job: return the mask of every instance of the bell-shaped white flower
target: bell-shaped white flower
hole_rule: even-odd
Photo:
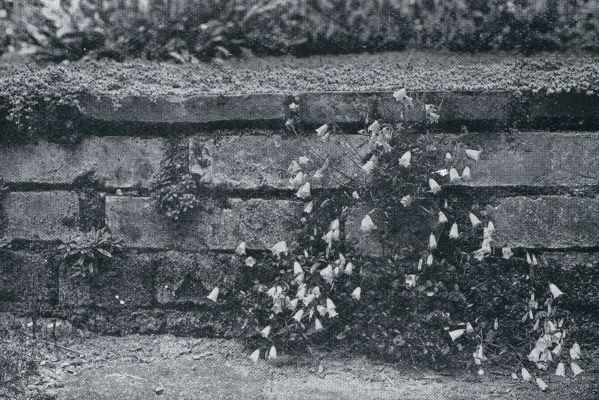
[[[293,160],[290,164],[287,170],[287,171],[290,176],[294,176],[302,170],[301,166],[299,164],[296,160]]]
[[[406,168],[410,166],[411,164],[411,151],[406,151],[399,160],[399,165]]]
[[[327,298],[326,301],[326,305],[327,311],[330,311],[332,309],[336,309],[336,307],[333,301],[329,298]]]
[[[299,300],[296,297],[295,299],[291,299],[287,304],[287,309],[289,309],[291,311],[295,311],[298,305]]]
[[[377,227],[372,220],[370,216],[371,215],[367,215],[362,219],[360,227],[361,231],[366,232],[370,232],[377,229]]]
[[[287,254],[288,250],[287,245],[285,241],[280,241],[271,248],[271,251],[274,256],[278,256],[281,254]]]
[[[293,317],[293,319],[297,321],[297,322],[301,322],[301,318],[302,319],[304,315],[304,311],[303,309],[299,309],[301,310],[297,311]]]
[[[467,322],[466,325],[466,332],[469,333],[474,333],[474,331],[473,327],[470,322]]]
[[[450,182],[456,182],[460,180],[460,176],[458,172],[454,167],[450,168],[449,173]]]
[[[405,276],[405,283],[406,287],[411,288],[416,287],[417,277],[415,274],[409,274]]]
[[[318,332],[323,330],[324,329],[322,324],[320,320],[317,318],[315,318],[314,324],[314,328],[315,332]]]
[[[321,291],[320,287],[316,286],[314,286],[310,291],[313,295],[314,293],[315,298],[319,298],[321,295]]]
[[[316,129],[317,136],[320,138],[322,138],[325,136],[329,129],[329,125],[327,124],[325,124]]]
[[[344,272],[347,275],[352,275],[354,266],[352,262],[349,262],[346,266]]]
[[[306,177],[304,173],[305,172],[299,171],[295,176],[289,180],[289,187],[294,188],[298,188],[306,181]]]
[[[521,371],[521,375],[523,380],[529,382],[531,381],[532,377],[531,375],[526,368],[523,367]]]
[[[314,204],[313,201],[309,201],[304,208],[303,212],[307,214],[308,214],[312,213]]]
[[[252,352],[250,356],[249,355],[250,360],[256,363],[259,361],[260,354],[260,350],[258,349],[257,349],[253,352]]]
[[[552,351],[553,354],[557,356],[558,355],[560,355],[562,350],[562,346],[561,343],[558,343],[554,349]]]
[[[272,360],[277,358],[277,351],[274,345],[273,344],[271,348],[270,348],[268,357]]]
[[[431,254],[429,254],[427,258],[427,259],[426,263],[429,267],[433,265],[434,259],[433,255]]]
[[[487,229],[490,235],[493,235],[495,232],[495,227],[493,222],[488,220]]]
[[[570,365],[571,368],[574,375],[575,376],[579,375],[581,373],[585,371],[575,362],[571,362]]]
[[[315,295],[311,293],[303,297],[302,301],[305,307],[309,306],[312,302],[314,300],[315,296]]]
[[[502,248],[502,258],[507,259],[509,260],[514,254],[511,248],[506,246]]]
[[[555,284],[551,283],[550,283],[549,287],[550,291],[553,296],[553,298],[557,298],[562,295],[564,294]]]
[[[437,241],[433,233],[431,233],[429,237],[429,241],[428,248],[430,251],[433,251],[437,249]]]
[[[351,295],[352,299],[359,300],[360,300],[361,294],[361,288],[359,287],[357,287],[352,293]]]
[[[459,238],[459,234],[458,227],[457,223],[454,223],[451,228],[449,234],[449,238],[452,239],[457,239]]]
[[[270,335],[271,329],[271,325],[267,326],[260,331],[260,335],[264,338],[266,338]]]
[[[569,354],[572,361],[580,359],[581,355],[581,350],[579,344],[576,342],[575,342],[570,349]]]
[[[328,284],[332,284],[332,283],[334,279],[334,272],[332,267],[330,264],[319,272],[321,276]]]
[[[445,160],[448,162],[451,162],[453,159],[452,154],[449,152],[447,152],[445,156]]]
[[[214,287],[210,293],[207,297],[209,299],[214,302],[216,302],[218,298],[219,293],[219,289],[218,287]]]
[[[310,182],[306,182],[300,187],[296,193],[297,198],[305,199],[311,196],[311,187]]]
[[[443,224],[448,222],[448,220],[445,214],[441,211],[440,211],[438,215],[438,222],[439,224]]]
[[[556,376],[565,377],[565,365],[563,362],[559,362],[561,363],[558,363],[555,373]]]
[[[256,261],[253,257],[249,256],[250,257],[247,257],[245,261],[245,265],[249,267],[253,267],[256,263]]]
[[[538,386],[542,391],[546,391],[548,388],[547,384],[539,377],[537,377],[536,380],[536,382]]]
[[[400,202],[405,208],[409,207],[412,203],[413,200],[411,196],[410,195],[406,195],[405,197],[404,195],[400,201]]]
[[[298,159],[299,164],[302,165],[306,165],[310,163],[310,159],[306,156],[300,156]]]
[[[451,331],[450,330],[449,334],[453,342],[459,338],[464,334],[465,330],[466,329],[459,329]]]
[[[306,293],[306,286],[305,284],[301,284],[298,288],[296,295],[296,298],[301,299],[302,299],[305,297]]]
[[[361,168],[364,172],[368,174],[372,173],[372,172],[376,166],[378,159],[374,154]]]
[[[471,170],[469,166],[466,166],[463,170],[461,177],[462,180],[465,181],[470,181],[471,179]]]
[[[470,212],[469,214],[469,218],[471,223],[473,227],[477,227],[477,226],[481,225],[481,222],[477,216]]]
[[[318,305],[316,308],[318,313],[322,316],[328,315],[327,314],[328,312],[326,307],[322,305]]]
[[[246,244],[245,242],[241,242],[236,248],[235,253],[240,256],[245,255],[246,255]]]
[[[368,131],[371,132],[377,133],[381,128],[381,125],[378,120],[376,120],[368,127]]]
[[[465,152],[466,155],[470,158],[475,161],[479,161],[481,152],[482,151],[470,149],[466,149]]]
[[[429,186],[432,193],[435,194],[441,191],[441,186],[437,183],[435,179],[431,178],[429,178]]]
[[[407,91],[405,88],[401,88],[393,93],[393,97],[395,98],[396,102],[402,102],[407,95]]]
[[[423,266],[424,260],[421,258],[418,263],[417,268],[418,271],[421,271]]]

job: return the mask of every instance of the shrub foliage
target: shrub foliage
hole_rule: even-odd
[[[170,59],[182,62],[190,62],[241,53],[243,48],[261,53],[278,54],[291,52],[301,54],[394,50],[407,48],[426,49],[446,49],[456,51],[516,50],[528,53],[541,50],[578,49],[597,50],[599,9],[593,0],[487,0],[483,1],[461,0],[386,0],[363,2],[336,0],[195,0],[132,2],[126,8],[121,2],[101,0],[79,1],[42,0],[28,8],[22,16],[16,15],[8,4],[0,4],[0,52],[18,48],[27,42],[39,47],[39,53],[50,60],[78,59],[84,56],[120,59],[127,57],[139,57],[147,59]]]

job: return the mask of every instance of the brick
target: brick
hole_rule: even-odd
[[[0,174],[7,182],[19,183],[70,184],[80,177],[90,174],[108,187],[125,188],[138,186],[148,187],[153,174],[159,171],[161,162],[165,157],[165,139],[147,139],[123,137],[88,137],[75,146],[66,146],[41,140],[36,143],[17,143],[0,147]]]
[[[79,104],[84,117],[111,122],[125,121],[130,122],[159,123],[205,123],[235,121],[268,121],[275,120],[284,121],[287,96],[282,94],[253,94],[251,95],[211,95],[188,97],[166,96],[155,98],[139,96],[131,96],[120,99],[116,102],[111,98],[107,96],[102,97],[86,95],[80,97]]]
[[[0,250],[0,311],[15,310],[29,311],[37,307],[49,307],[56,295],[56,289],[54,286],[53,270],[49,265],[48,261],[43,255],[31,252]]]
[[[214,287],[219,287],[221,297],[225,296],[234,289],[239,280],[240,268],[240,260],[234,260],[235,256],[210,253],[183,253],[172,251],[156,254],[153,258],[157,268],[155,279],[156,300],[158,304],[167,306],[191,304],[199,305],[211,302],[206,297]]]
[[[308,93],[300,95],[300,117],[303,122],[316,124],[328,122],[347,123],[361,123],[376,110],[384,120],[416,122],[425,122],[426,116],[423,109],[425,104],[441,105],[440,122],[465,121],[508,121],[512,116],[513,105],[516,98],[508,92],[415,92],[410,94],[414,99],[414,107],[404,111],[392,96],[392,92],[368,92],[356,93],[348,92]]]
[[[459,171],[467,164],[472,167],[472,181],[461,184],[477,187],[512,186],[550,187],[571,187],[597,184],[596,176],[599,172],[599,134],[590,132],[519,132],[512,134],[506,133],[499,135],[491,134],[441,135],[432,139],[438,149],[452,152]],[[477,163],[464,157],[464,150],[469,147],[468,142],[472,148],[482,149],[481,158]]]
[[[312,181],[314,187],[334,188],[340,186],[359,172],[359,167],[368,151],[368,138],[360,135],[336,135],[329,141],[324,143],[314,135],[309,137],[294,137],[275,135],[271,136],[227,136],[216,139],[207,137],[194,137],[190,139],[190,164],[191,172],[202,177],[202,181],[217,186],[234,189],[255,189],[263,187],[281,189],[289,188],[289,177],[287,170],[291,162],[302,156],[307,156],[311,162],[303,168],[304,172],[312,176],[315,171],[321,167],[326,159],[330,158],[330,165],[325,171],[322,181]]]
[[[127,246],[142,248],[199,250],[211,249],[222,250],[234,250],[240,241],[245,241],[248,247],[254,249],[267,249],[280,240],[293,240],[298,226],[303,203],[284,200],[262,200],[258,199],[244,200],[233,198],[226,201],[227,208],[223,208],[213,201],[207,201],[189,218],[176,224],[156,211],[153,199],[145,197],[136,197],[108,196],[106,200],[106,215],[107,225],[115,235],[124,239]]]
[[[508,245],[512,247],[558,249],[575,247],[579,248],[599,246],[599,200],[590,198],[555,196],[542,196],[535,199],[519,196],[504,199],[495,207],[489,207],[490,215],[495,224],[497,231],[496,241],[501,245]]]
[[[426,249],[429,236],[435,226],[435,218],[413,212],[410,208],[397,210],[401,213],[398,218],[404,222],[389,227],[388,218],[379,210],[373,211],[373,205],[367,204],[360,204],[351,207],[345,222],[345,232],[346,240],[350,247],[358,253],[366,256],[375,257],[391,256],[395,254],[416,254]],[[362,220],[367,213],[379,229],[366,233],[360,230]],[[381,235],[385,231],[385,238]]]
[[[59,278],[59,306],[64,307],[86,307],[95,306],[111,308],[136,307],[148,307],[154,303],[154,294],[153,279],[155,266],[151,255],[145,254],[138,254],[130,251],[126,251],[121,254],[115,255],[110,262],[106,263],[99,267],[95,275],[84,277],[74,275],[75,270],[64,262],[60,265]],[[125,301],[122,306],[120,300]]]
[[[58,239],[65,240],[78,232],[79,214],[79,201],[76,193],[64,191],[50,191],[48,192],[12,192],[7,194],[2,202],[3,208],[3,223],[2,234],[10,239],[47,240],[54,240]]]

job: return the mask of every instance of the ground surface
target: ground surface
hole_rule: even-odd
[[[597,89],[599,78],[599,55],[550,54],[531,57],[502,54],[467,55],[414,52],[388,52],[390,53],[326,56],[317,56],[305,58],[287,57],[272,57],[228,60],[223,64],[182,65],[149,63],[139,61],[123,63],[107,62],[82,62],[70,64],[67,68],[60,66],[41,67],[25,59],[7,59],[0,63],[0,93],[11,85],[33,84],[40,88],[40,82],[46,82],[53,92],[70,91],[85,91],[97,94],[109,94],[115,97],[130,95],[158,96],[162,95],[231,94],[277,92],[394,90],[402,86],[412,90],[515,90],[519,89],[562,90],[575,89],[584,92]]]
[[[461,370],[452,374],[418,370],[411,367],[397,368],[391,365],[378,364],[363,358],[341,358],[325,353],[315,353],[315,358],[291,358],[281,355],[276,364],[260,360],[256,365],[249,359],[241,344],[232,340],[179,338],[167,335],[158,336],[94,337],[58,338],[59,347],[38,341],[37,348],[40,362],[39,375],[30,377],[26,391],[21,394],[25,398],[35,395],[39,398],[101,400],[138,399],[313,399],[428,399],[597,399],[599,395],[599,368],[587,362],[585,373],[576,378],[559,378],[550,375],[545,378],[551,389],[542,393],[535,384],[511,379],[509,370],[490,371],[482,377]]]

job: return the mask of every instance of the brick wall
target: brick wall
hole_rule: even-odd
[[[151,100],[136,98],[122,101],[118,109],[112,108],[110,99],[89,98],[82,102],[82,110],[90,126],[83,139],[76,145],[62,145],[41,140],[0,144],[0,176],[10,188],[1,203],[0,234],[13,243],[10,249],[0,250],[0,309],[28,311],[33,303],[49,312],[87,308],[128,310],[128,322],[160,318],[163,329],[173,314],[162,312],[187,305],[201,306],[210,290],[217,284],[226,292],[232,289],[239,274],[239,265],[232,260],[232,253],[239,242],[244,240],[250,249],[265,250],[281,240],[293,241],[299,230],[302,205],[288,186],[287,165],[302,154],[319,161],[329,156],[335,168],[315,187],[322,190],[336,190],[359,169],[355,161],[366,152],[366,138],[350,133],[323,145],[308,129],[307,135],[290,135],[281,126],[290,96],[284,95],[238,96]],[[467,93],[427,94],[435,98],[445,97],[441,133],[415,132],[426,137],[434,148],[452,150],[476,146],[483,148],[482,159],[472,167],[472,180],[458,189],[486,202],[493,195],[486,208],[496,225],[498,244],[534,250],[550,262],[594,262],[599,244],[599,201],[596,197],[599,169],[599,133],[582,131],[505,130],[506,126],[523,119],[544,121],[546,117],[593,118],[597,115],[589,106],[572,109],[570,97],[542,99],[525,107],[506,93]],[[92,287],[71,277],[50,250],[88,225],[87,216],[97,213],[95,224],[105,223],[115,235],[124,239],[125,253],[115,261],[115,267]],[[148,193],[150,182],[168,151],[170,141],[176,141],[189,162],[188,170],[202,182],[203,190],[216,194],[185,220],[176,225],[158,213]],[[333,120],[350,125],[359,121],[375,107],[387,119],[400,119],[389,94],[315,93],[300,95],[301,119],[309,125]],[[376,237],[357,232],[367,205],[353,205],[344,224],[347,241],[366,256],[383,256],[391,251]],[[485,121],[481,133],[457,133],[456,124]],[[406,226],[402,241],[428,232],[429,220],[418,226]],[[122,128],[137,124],[153,124],[148,133]],[[416,122],[424,117],[415,111],[406,117]],[[103,121],[101,137],[94,130],[94,122]],[[91,193],[101,202],[101,207],[86,200]],[[261,128],[251,128],[256,121],[264,123]]]

